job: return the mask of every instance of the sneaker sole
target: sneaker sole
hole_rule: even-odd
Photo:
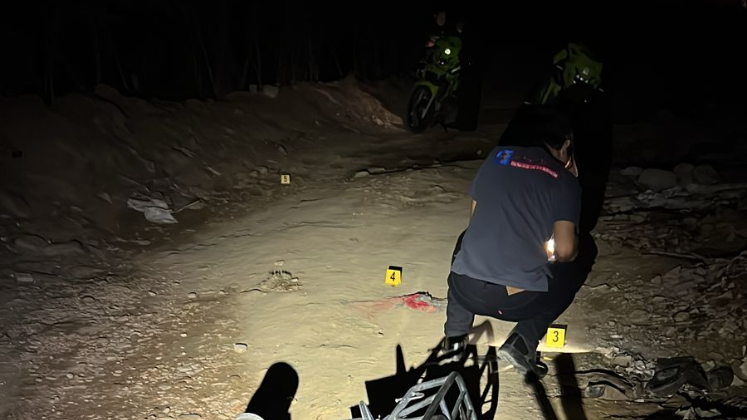
[[[497,350],[497,356],[499,360],[502,360],[511,364],[518,373],[524,376],[526,376],[529,371],[526,366],[519,362],[519,359],[515,357],[512,353],[502,349]]]
[[[525,365],[522,361],[526,361],[526,359],[522,357],[518,359],[512,352],[501,349],[497,350],[497,357],[502,360],[511,364],[518,373],[523,376],[527,376],[531,372],[535,375],[540,379],[544,377],[547,373],[547,368],[543,365],[541,370],[539,365],[533,369]]]

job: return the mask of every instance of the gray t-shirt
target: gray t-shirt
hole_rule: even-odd
[[[470,189],[470,195],[478,203],[452,267],[453,272],[488,282],[534,291],[548,291],[548,261],[544,243],[552,236],[554,222],[559,221],[570,221],[578,226],[580,210],[580,188],[576,178],[546,151],[542,148],[498,147],[493,150],[479,169]]]

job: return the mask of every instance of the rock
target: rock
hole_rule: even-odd
[[[148,294],[150,297],[154,297],[157,296],[157,293],[153,291],[149,291]]]
[[[697,284],[696,280],[688,280],[674,286],[672,290],[679,295],[687,295],[696,288]]]
[[[269,168],[265,166],[258,166],[254,169],[262,176],[266,176],[269,172]]]
[[[268,97],[275,99],[279,94],[279,88],[278,86],[268,85],[264,85],[262,88],[262,93]]]
[[[651,279],[652,284],[657,285],[661,285],[662,283],[662,277],[659,275],[658,275]]]
[[[734,296],[733,292],[730,290],[726,292],[713,299],[712,300],[713,303],[717,303],[726,304],[733,300]]]
[[[745,358],[737,369],[735,369],[735,374],[742,380],[743,380],[747,381],[747,358]]]
[[[695,166],[691,164],[687,163],[681,163],[674,167],[674,172],[677,178],[678,185],[685,187],[694,183],[694,178],[693,173]]]
[[[591,384],[583,391],[585,398],[598,398],[606,400],[615,401],[625,401],[629,400],[625,393],[613,386],[609,384],[603,383],[598,384]]]
[[[97,194],[97,197],[110,204],[112,204],[112,200],[110,195],[108,193],[104,192],[101,192]]]
[[[694,409],[696,417],[694,418],[700,419],[713,418],[717,417],[721,419],[722,413],[716,409],[713,409],[707,410],[696,407]]]
[[[693,172],[693,176],[696,182],[701,185],[712,185],[718,183],[720,179],[718,172],[710,165],[700,165],[695,168]]]
[[[44,250],[50,245],[45,239],[39,236],[33,235],[23,235],[13,240],[13,245],[18,251],[31,253],[36,254],[43,254]]]
[[[663,275],[662,280],[667,283],[674,284],[679,284],[681,278],[682,266],[677,266]]]
[[[15,239],[13,242],[14,247],[20,251],[50,257],[65,257],[82,256],[88,254],[82,244],[76,241],[72,241],[64,243],[52,244],[40,236],[32,235],[25,235]]]
[[[677,177],[673,172],[652,168],[643,170],[638,179],[638,183],[650,190],[654,192],[659,192],[677,186]]]
[[[72,268],[68,271],[70,277],[82,279],[93,279],[99,276],[106,276],[106,270],[99,268],[84,266],[80,266]]]
[[[628,315],[628,320],[634,325],[648,325],[651,320],[651,315],[647,312],[643,310],[638,309],[631,312],[629,316]]]
[[[52,244],[51,246],[47,247],[44,253],[47,256],[51,257],[55,257],[59,256],[62,257],[83,256],[88,255],[83,245],[76,241],[71,241],[66,243],[56,244]]]
[[[197,299],[197,293],[195,292],[191,292],[189,293],[188,294],[188,298],[191,299]]]
[[[371,175],[367,170],[360,170],[354,174],[353,179],[358,179],[367,177]]]
[[[619,171],[622,176],[636,177],[640,176],[643,171],[643,168],[638,167],[634,166],[630,166],[626,168]]]
[[[244,343],[236,343],[233,348],[236,353],[245,353],[248,349],[248,345]]]
[[[0,213],[4,213],[16,218],[22,218],[26,219],[31,217],[31,209],[28,203],[20,196],[4,191],[0,191]]]
[[[689,320],[690,319],[690,315],[689,313],[685,311],[681,311],[674,315],[674,320],[677,322],[684,322]]]
[[[192,413],[188,414],[183,414],[178,416],[178,419],[181,420],[197,420],[202,418],[201,415]]]
[[[618,356],[613,359],[613,363],[618,366],[626,367],[631,365],[635,362],[632,356]]]
[[[643,223],[647,221],[647,216],[642,214],[630,214],[629,217],[629,221],[633,223]]]
[[[30,284],[34,283],[34,279],[32,275],[27,273],[16,273],[15,275],[16,281],[20,284]]]

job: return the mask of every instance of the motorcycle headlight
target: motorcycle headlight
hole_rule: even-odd
[[[446,48],[444,52],[446,55],[450,55],[451,54],[451,50],[448,48]]]

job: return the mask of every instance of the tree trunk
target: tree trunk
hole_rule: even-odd
[[[330,42],[330,47],[331,55],[335,64],[340,79],[344,78],[344,74],[335,49],[333,43]]]
[[[126,92],[130,90],[129,84],[121,63],[115,40],[113,37],[109,28],[109,21],[106,21],[104,28],[104,34],[108,46],[111,50],[114,63],[117,69],[117,71],[122,83],[122,86]]]
[[[218,51],[218,56],[214,67],[215,75],[215,85],[214,89],[217,95],[222,95],[226,90],[227,87],[230,92],[232,83],[230,72],[230,67],[227,63],[226,54],[227,47],[230,43],[230,39],[227,33],[228,20],[226,17],[226,13],[225,2],[217,2],[218,6],[219,31],[218,38],[219,42]]]
[[[112,51],[114,61],[119,75],[125,91],[129,91],[130,90],[125,73],[124,73],[119,57],[119,55],[113,42],[110,42],[110,44]]]
[[[259,38],[257,29],[256,18],[255,14],[254,36],[255,58],[254,56],[255,71],[257,79],[257,83],[260,90],[263,85],[262,60],[261,57],[261,52],[259,42]]]
[[[258,18],[259,12],[257,8],[257,1],[255,0],[252,4],[253,11],[252,16],[252,27],[254,50],[254,55],[253,60],[255,71],[257,81],[258,89],[261,90],[263,85],[261,52],[259,41],[258,24]],[[249,54],[250,56],[253,54]]]
[[[44,80],[44,93],[45,101],[48,106],[52,106],[54,101],[54,65],[55,63],[54,56],[56,33],[56,10],[53,6],[50,11],[51,15],[51,21],[47,28],[45,65]]]
[[[353,30],[354,34],[353,35],[353,55],[352,53],[353,60],[352,67],[353,71],[353,74],[357,75],[358,73],[358,52],[357,48],[358,38],[358,27],[357,23],[356,23]]]
[[[97,7],[94,7],[91,12],[90,17],[91,21],[90,26],[92,37],[92,45],[93,45],[95,73],[94,88],[102,81],[101,49],[98,24],[98,12]]]
[[[249,63],[249,62],[251,58],[248,54],[245,58],[239,82],[239,86],[238,90],[246,90],[248,83],[248,76],[250,64]]]
[[[218,95],[214,77],[213,76],[213,72],[211,66],[210,59],[202,36],[198,28],[196,32],[198,39],[199,44],[205,64],[208,75],[208,78],[210,82],[213,99],[217,99]],[[195,27],[197,27],[197,23],[195,23]]]
[[[283,84],[285,81],[285,69],[283,66],[283,53],[285,52],[284,47],[284,41],[285,32],[284,30],[279,33],[278,40],[279,38],[278,45],[278,65],[277,69],[276,76],[278,83]]]
[[[309,81],[315,82],[318,81],[318,70],[317,70],[313,52],[312,39],[310,36],[308,40],[309,68]]]
[[[201,99],[204,99],[203,81],[198,59],[193,45],[192,44],[191,53],[192,59],[196,85],[198,93],[198,97]]]

